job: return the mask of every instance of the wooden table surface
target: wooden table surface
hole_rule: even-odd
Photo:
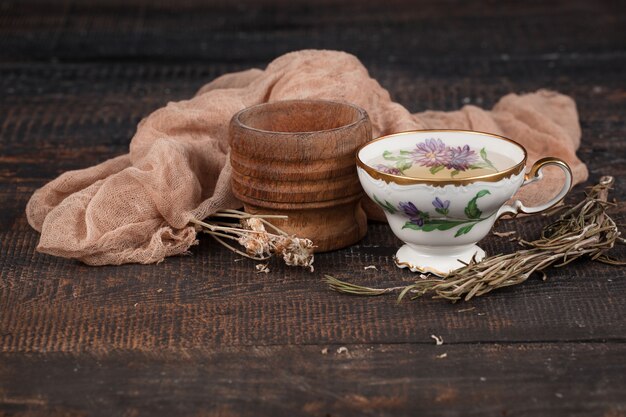
[[[355,247],[317,256],[315,274],[274,264],[269,275],[255,273],[253,262],[238,258],[204,237],[191,256],[170,258],[159,265],[92,267],[35,252],[39,235],[28,226],[23,209],[33,191],[65,171],[89,166],[125,152],[138,120],[169,101],[183,99],[220,74],[253,66],[262,67],[283,52],[305,48],[333,48],[355,53],[396,99],[411,110],[456,109],[467,103],[490,107],[505,93],[550,88],[570,95],[577,100],[584,137],[579,156],[590,166],[590,183],[607,173],[618,178],[613,197],[626,201],[626,10],[623,2],[566,0],[554,2],[532,1],[302,1],[100,0],[88,1],[0,0],[0,415],[30,416],[261,416],[431,415],[436,416],[626,416],[626,270],[582,260],[566,268],[549,270],[546,283],[538,278],[463,304],[430,299],[396,304],[394,297],[360,298],[331,293],[320,280],[325,272],[373,287],[410,281],[414,274],[394,267],[391,257],[399,244],[384,224],[371,224],[366,238]],[[535,238],[547,219],[538,217],[500,224],[499,230],[517,230],[523,237]],[[491,235],[481,245],[491,253],[514,250],[513,243]],[[626,204],[620,203],[612,214],[626,224]],[[431,335],[442,336],[444,344],[437,347]],[[581,198],[581,185],[569,200]],[[624,248],[615,250],[616,256],[626,257]]]

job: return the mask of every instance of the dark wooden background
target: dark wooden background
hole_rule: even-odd
[[[270,274],[256,274],[252,262],[238,258],[205,238],[189,257],[170,258],[158,265],[97,268],[35,252],[38,235],[27,224],[23,210],[32,191],[67,170],[89,166],[125,152],[138,120],[169,101],[188,97],[203,84],[223,73],[266,64],[281,53],[302,48],[333,48],[356,53],[398,102],[413,110],[456,109],[468,102],[490,108],[503,94],[551,87],[576,98],[584,134],[580,157],[589,165],[592,183],[605,173],[618,177],[614,196],[626,201],[626,9],[623,2],[567,0],[553,2],[535,1],[298,1],[102,0],[86,1],[0,0],[0,415],[31,416],[260,416],[430,415],[435,416],[626,416],[626,270],[582,261],[560,270],[549,270],[547,283],[538,279],[462,304],[429,299],[399,304],[392,298],[356,298],[329,292],[320,280],[324,272],[373,286],[410,282],[414,275],[394,267],[390,258],[399,243],[384,225],[371,225],[367,238],[352,248],[318,256],[314,274],[274,264]],[[500,224],[500,230],[517,230],[525,237],[534,238],[546,220],[540,217]],[[487,237],[482,246],[492,253],[515,249],[505,238]],[[623,202],[612,212],[621,223],[626,223],[626,209]],[[444,344],[436,347],[431,335],[443,336]],[[578,186],[570,199],[581,198],[583,188]],[[623,247],[614,254],[626,257]]]

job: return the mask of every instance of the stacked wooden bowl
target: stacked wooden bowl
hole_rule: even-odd
[[[371,139],[371,126],[366,111],[351,104],[333,101],[317,100],[294,100],[261,104],[242,110],[232,118],[230,128],[231,162],[233,168],[232,187],[234,193],[244,204],[246,212],[255,213],[288,215],[288,220],[275,220],[275,224],[290,233],[313,240],[318,252],[341,248],[355,243],[365,235],[367,227],[366,215],[361,207],[362,189],[357,178],[355,164],[355,153],[357,148]]]

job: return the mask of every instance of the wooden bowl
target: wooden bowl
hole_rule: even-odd
[[[311,239],[317,247],[315,251],[320,252],[342,248],[357,242],[365,235],[367,227],[366,215],[361,207],[363,192],[356,173],[355,154],[357,148],[371,139],[371,126],[367,114],[363,109],[347,103],[321,100],[289,100],[262,104],[242,110],[232,118],[230,126],[231,163],[233,168],[232,187],[234,193],[243,203],[248,213],[279,214],[290,216],[288,220],[275,220],[274,224],[292,234]]]

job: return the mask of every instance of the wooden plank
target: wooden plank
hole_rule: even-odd
[[[127,151],[129,141],[139,120],[168,101],[190,97],[204,83],[225,72],[242,69],[248,65],[129,65],[113,63],[104,65],[91,64],[50,66],[39,64],[15,64],[0,66],[0,88],[7,92],[0,104],[0,148],[0,181],[32,181],[37,186],[67,170],[86,167]],[[621,68],[626,68],[626,58],[607,62],[592,59],[559,61],[558,68],[546,72],[546,62],[526,62],[504,66],[488,65],[484,68],[491,76],[476,79],[463,71],[482,71],[483,64],[477,61],[465,61],[458,65],[445,65],[445,60],[423,60],[418,67],[419,71],[409,71],[401,66],[372,66],[371,72],[391,93],[394,98],[412,111],[431,109],[454,110],[468,103],[489,108],[503,95],[511,91],[531,91],[544,86],[569,94],[577,100],[583,131],[581,157],[589,163],[592,173],[599,175],[610,172],[617,176],[623,175],[626,165],[623,160],[614,156],[626,153],[624,141],[620,140],[626,133],[626,123],[620,116],[626,107]],[[39,164],[40,159],[55,160],[54,164]]]
[[[7,2],[0,17],[0,36],[5,42],[0,54],[4,61],[43,60],[79,61],[112,59],[173,61],[190,60],[232,61],[266,60],[291,50],[310,48],[330,48],[350,51],[371,61],[413,63],[416,56],[445,54],[449,56],[470,54],[476,57],[499,56],[517,57],[531,55],[542,60],[561,54],[605,54],[622,53],[626,13],[622,3],[606,1],[496,2],[487,7],[469,2],[442,3],[433,0],[420,2],[402,1],[382,2],[378,1],[320,2],[313,8],[307,2],[267,1],[258,0],[241,2],[159,1],[136,0],[107,2]]]
[[[237,261],[235,256],[205,238],[193,251],[193,257],[171,258],[159,265],[106,267],[93,268],[68,260],[34,253],[37,236],[21,217],[12,227],[0,235],[0,275],[2,279],[0,290],[0,347],[6,352],[81,351],[103,352],[118,349],[167,349],[177,351],[201,347],[328,343],[399,343],[428,341],[432,333],[441,333],[451,343],[513,341],[623,340],[626,333],[626,307],[622,300],[626,285],[626,269],[581,261],[568,268],[549,271],[550,280],[544,283],[536,278],[521,286],[500,291],[467,304],[453,305],[441,300],[424,299],[414,303],[396,304],[392,298],[359,298],[332,293],[321,281],[323,274],[328,273],[370,286],[397,285],[415,278],[412,273],[395,267],[391,259],[398,243],[385,224],[371,225],[368,235],[360,244],[344,250],[318,255],[315,274],[274,263],[270,275],[256,274],[251,260]],[[505,226],[518,229],[524,237],[537,232],[543,219],[528,218]],[[502,238],[488,237],[482,245],[490,253],[514,250],[513,244]],[[362,269],[371,264],[378,266],[378,271]],[[625,249],[616,253],[625,256]]]
[[[435,345],[432,339],[429,344],[391,345],[347,345],[345,353],[337,353],[338,345],[276,346],[217,350],[205,349],[189,351],[182,355],[165,352],[113,352],[106,356],[82,354],[74,355],[51,353],[40,355],[0,354],[0,414],[27,416],[54,415],[72,416],[149,415],[185,416],[363,416],[459,416],[624,416],[626,412],[626,369],[624,344],[575,343],[571,344]]]

